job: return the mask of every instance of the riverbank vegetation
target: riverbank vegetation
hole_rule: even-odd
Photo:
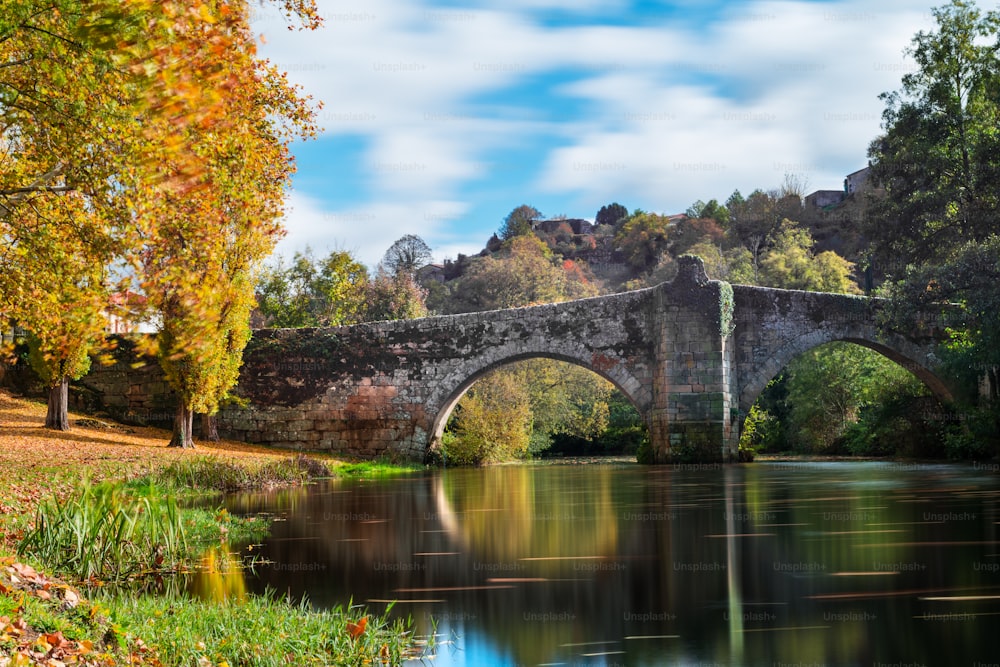
[[[238,443],[204,443],[195,454],[167,448],[168,432],[137,428],[128,433],[92,426],[77,426],[69,433],[44,429],[46,405],[13,397],[0,390],[0,621],[0,666],[67,664],[92,665],[254,665],[397,664],[416,646],[406,623],[349,604],[330,610],[313,610],[306,601],[291,602],[273,594],[258,596],[246,592],[242,569],[253,564],[252,543],[267,533],[270,518],[233,515],[213,501],[223,491],[286,486],[338,474],[340,460],[296,456]],[[373,469],[368,465],[347,471],[355,476]],[[384,462],[375,469],[391,470]]]

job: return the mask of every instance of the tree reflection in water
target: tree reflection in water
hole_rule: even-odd
[[[316,606],[399,599],[398,612],[413,615],[420,633],[430,632],[432,615],[440,621],[439,630],[457,635],[460,651],[442,648],[437,664],[472,664],[471,659],[523,665],[548,663],[656,665],[688,661],[727,664],[815,663],[832,664],[988,662],[993,645],[987,621],[1000,610],[998,599],[954,600],[954,596],[1000,595],[1000,574],[976,563],[996,564],[997,476],[961,466],[902,466],[878,463],[823,464],[764,464],[719,468],[640,467],[635,465],[505,466],[474,470],[449,470],[389,481],[340,481],[279,498],[262,495],[232,499],[230,511],[285,511],[262,550],[273,565],[259,568],[247,587],[258,592],[268,586],[295,596],[306,594]]]

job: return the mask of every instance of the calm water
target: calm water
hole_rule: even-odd
[[[642,467],[632,464],[510,466],[479,470],[452,470],[387,481],[333,482],[310,489],[232,498],[231,511],[272,511],[281,517],[260,552],[271,562],[231,587],[305,594],[318,607],[361,601],[380,611],[388,600],[399,600],[396,611],[413,617],[418,633],[429,634],[436,618],[439,644],[432,665],[939,665],[979,667],[1000,663],[1000,482],[996,466],[918,465],[881,463],[758,463],[739,467]]]

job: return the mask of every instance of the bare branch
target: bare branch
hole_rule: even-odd
[[[39,186],[34,186],[6,189],[0,189],[0,196],[9,197],[14,197],[18,195],[46,192],[54,192],[54,193],[75,191],[77,189],[72,186],[49,186],[41,185]]]
[[[3,63],[0,63],[0,69],[9,67],[13,67],[23,65],[32,62],[33,58],[25,58],[25,59]]]
[[[7,201],[1,204],[0,220],[7,217],[12,213],[13,207],[22,202],[28,194],[43,192],[62,192],[74,190],[69,186],[53,186],[48,184],[62,174],[66,165],[61,160],[54,167],[27,186],[4,190],[0,190],[0,196],[6,197]]]

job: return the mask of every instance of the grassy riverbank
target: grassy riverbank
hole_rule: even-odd
[[[205,443],[192,452],[166,448],[169,435],[163,431],[81,420],[67,434],[43,429],[45,405],[0,394],[0,666],[66,664],[89,665],[250,665],[397,664],[415,647],[406,625],[371,616],[359,606],[319,611],[272,596],[252,596],[230,582],[243,578],[226,547],[230,539],[267,528],[260,520],[233,517],[224,511],[192,507],[189,498],[223,491],[305,483],[313,478],[337,474],[386,474],[397,469],[383,464],[350,465],[329,457],[294,457],[284,452],[236,443]],[[184,594],[146,594],[137,591],[158,586],[112,586],[113,581],[168,582],[174,571],[208,567],[226,594],[200,599]]]

